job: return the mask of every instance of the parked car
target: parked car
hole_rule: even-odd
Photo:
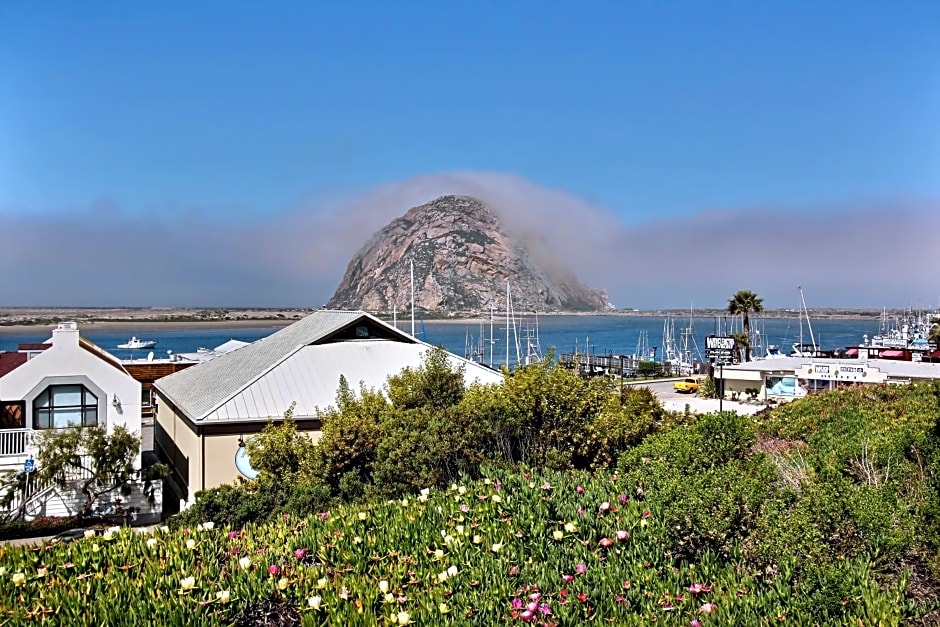
[[[700,384],[700,380],[693,378],[687,378],[674,382],[674,391],[682,393],[694,393],[698,391]]]

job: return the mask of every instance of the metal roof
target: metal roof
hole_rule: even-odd
[[[282,415],[293,400],[299,403],[294,415],[313,415],[315,406],[324,408],[334,402],[340,373],[345,374],[351,386],[357,390],[360,379],[370,386],[381,386],[390,374],[395,374],[408,365],[420,365],[420,358],[430,346],[365,312],[320,310],[295,323],[253,343],[158,380],[154,384],[159,393],[193,421],[258,420]],[[356,339],[332,343],[316,344],[363,319],[385,328],[393,339],[379,340]],[[465,365],[467,378],[490,382],[493,374],[501,380],[500,374],[451,354],[451,362]],[[490,375],[489,381],[483,374],[484,369]]]
[[[372,340],[356,340],[304,346],[203,418],[205,422],[227,422],[280,417],[295,402],[294,417],[311,417],[335,403],[340,377],[345,376],[352,391],[358,390],[361,384],[369,388],[382,389],[390,376],[398,373],[405,367],[420,367],[430,346],[423,343],[404,343],[396,341],[376,339]],[[497,383],[503,380],[499,372],[449,354],[451,366],[463,367],[465,382]]]
[[[940,363],[918,362],[884,359],[843,359],[800,357],[781,357],[775,358],[755,360],[750,362],[724,366],[724,371],[756,371],[767,372],[784,371],[795,372],[805,365],[812,364],[853,365],[864,365],[878,370],[890,377],[903,377],[923,379],[940,379]]]

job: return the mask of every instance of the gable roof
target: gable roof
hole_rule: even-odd
[[[27,361],[27,354],[20,352],[0,352],[0,377],[2,377]]]
[[[319,310],[295,323],[253,343],[163,378],[155,382],[155,389],[193,422],[200,420],[283,361],[305,346],[323,341],[365,319],[384,329],[399,341],[415,344],[417,340],[363,311]]]

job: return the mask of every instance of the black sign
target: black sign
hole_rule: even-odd
[[[713,362],[717,362],[726,363],[732,361],[735,344],[735,339],[732,337],[718,336],[711,335],[706,337],[706,350],[708,359]]]

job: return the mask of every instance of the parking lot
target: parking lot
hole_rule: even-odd
[[[707,413],[719,411],[719,406],[725,411],[735,411],[742,414],[753,414],[763,409],[763,405],[747,404],[725,400],[721,402],[717,399],[706,399],[693,394],[681,393],[674,390],[673,386],[675,380],[659,381],[647,383],[632,383],[633,386],[648,387],[657,397],[666,409],[670,411],[684,411],[687,404],[692,413]]]

